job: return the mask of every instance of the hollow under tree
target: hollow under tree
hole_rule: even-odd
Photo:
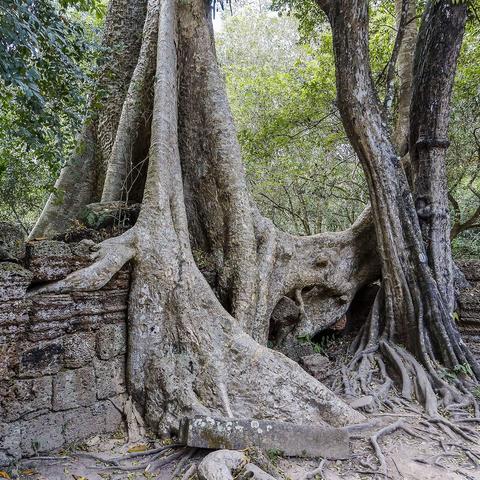
[[[288,358],[266,347],[272,310],[285,295],[297,299],[303,316],[288,334],[312,333],[312,319],[305,310],[306,291],[315,293],[315,304],[329,325],[343,316],[357,291],[379,276],[379,262],[383,271],[383,285],[359,347],[363,367],[379,347],[403,375],[403,395],[409,394],[408,368],[415,368],[421,393],[438,386],[456,392],[438,377],[435,361],[439,346],[448,354],[440,360],[448,367],[469,362],[477,370],[448,313],[427,262],[420,227],[406,178],[388,136],[369,76],[366,2],[341,2],[331,6],[323,5],[332,20],[335,41],[339,99],[346,129],[368,176],[373,215],[368,209],[348,231],[299,238],[279,231],[258,212],[249,195],[236,134],[215,52],[210,17],[210,1],[149,0],[145,10],[142,40],[135,67],[125,74],[129,79],[128,89],[120,89],[113,105],[122,104],[121,109],[109,108],[109,122],[90,121],[87,147],[63,171],[56,188],[64,191],[65,202],[50,200],[30,237],[50,236],[65,229],[87,203],[125,200],[125,190],[133,188],[142,203],[139,219],[129,231],[98,244],[94,263],[58,282],[40,288],[33,293],[101,289],[124,264],[131,261],[133,274],[129,302],[129,340],[127,378],[129,391],[151,425],[166,435],[176,428],[182,416],[195,413],[268,418],[339,425],[360,421],[363,417]],[[192,252],[199,249],[211,258],[216,276],[214,291],[198,268]],[[142,4],[134,0],[114,0],[107,23],[127,11],[129,3]],[[75,194],[74,184],[82,179],[81,196]],[[351,121],[361,113],[364,126]],[[425,395],[432,414],[433,395]],[[414,326],[419,336],[404,336]],[[356,28],[346,28],[345,14]],[[379,251],[377,255],[373,228],[375,224]],[[407,340],[403,349],[395,343],[398,339]],[[131,179],[132,167],[138,173],[136,182]]]

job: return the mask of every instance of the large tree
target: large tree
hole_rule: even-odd
[[[451,387],[438,376],[439,364],[451,368],[468,363],[476,375],[480,372],[460,338],[450,314],[451,262],[446,245],[439,250],[447,261],[444,273],[435,268],[436,248],[426,248],[427,223],[420,224],[409,183],[389,135],[371,79],[368,54],[368,16],[366,0],[321,2],[332,23],[336,61],[338,98],[345,128],[366,172],[372,205],[349,230],[299,238],[282,232],[258,212],[249,195],[236,134],[214,48],[209,1],[148,0],[115,0],[110,5],[105,43],[128,41],[126,54],[110,58],[106,67],[118,73],[112,85],[107,74],[99,82],[107,92],[101,108],[85,126],[81,148],[64,169],[56,187],[64,191],[63,202],[51,198],[31,236],[49,236],[63,231],[87,203],[142,200],[139,218],[131,229],[96,246],[92,265],[38,291],[94,290],[103,287],[127,261],[134,266],[129,304],[128,386],[130,392],[151,425],[168,435],[182,416],[195,413],[268,418],[342,425],[364,418],[300,368],[296,363],[267,346],[272,314],[279,301],[295,301],[301,314],[294,326],[285,326],[281,340],[315,332],[319,316],[326,326],[343,317],[357,291],[383,273],[382,285],[369,318],[357,341],[358,352],[351,365],[361,362],[360,385],[365,387],[369,374],[366,366],[379,352],[401,371],[404,396],[412,392],[411,372],[431,414],[436,410],[432,386],[454,394],[463,386]],[[446,47],[458,51],[466,8],[439,1],[429,7],[423,22],[422,48],[432,51],[431,29],[447,27]],[[449,85],[456,59],[454,51],[447,59],[448,78],[442,79],[444,99],[437,114],[448,118]],[[198,252],[210,262],[209,284],[197,266]],[[419,78],[428,80],[428,69],[417,68]],[[419,118],[411,128],[414,133],[426,119]],[[435,142],[426,144],[425,150],[441,148]],[[423,102],[432,102],[426,86]],[[422,144],[414,140],[411,149],[418,150]],[[426,198],[414,181],[414,191]],[[349,381],[349,393],[358,393]]]
[[[369,65],[368,28],[368,2],[343,0],[338,2],[318,1],[332,25],[336,63],[338,102],[346,132],[363,166],[369,189],[378,248],[382,267],[382,284],[367,322],[358,338],[357,350],[350,367],[359,363],[357,372],[347,384],[350,389],[369,390],[373,358],[380,362],[386,359],[394,366],[402,380],[402,395],[410,399],[414,389],[425,402],[428,414],[437,412],[437,399],[432,390],[441,391],[443,404],[448,408],[453,403],[462,403],[465,395],[475,402],[467,387],[471,379],[480,378],[480,370],[476,360],[462,340],[454,321],[453,264],[450,249],[449,234],[450,230],[445,169],[445,152],[448,145],[447,135],[450,99],[458,56],[467,16],[467,5],[444,1],[433,1],[427,4],[423,17],[416,46],[409,120],[409,163],[404,166],[391,138],[373,82]],[[449,385],[439,371],[440,366],[458,370],[463,366],[470,375],[456,379],[456,386]],[[380,375],[387,387],[391,381],[384,369],[380,368]],[[404,0],[404,10],[408,13],[408,1]]]

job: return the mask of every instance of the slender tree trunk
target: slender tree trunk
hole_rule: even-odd
[[[419,34],[419,39],[415,55],[415,80],[413,86],[413,100],[411,108],[410,147],[410,154],[414,187],[415,203],[428,256],[428,260],[448,315],[453,315],[454,304],[453,265],[450,242],[450,220],[448,208],[448,194],[446,168],[446,153],[448,146],[448,128],[450,116],[450,101],[458,56],[462,42],[467,13],[466,4],[453,4],[449,2],[439,1],[428,4]]]
[[[143,30],[142,45],[138,56],[138,60],[132,75],[116,128],[109,128],[109,140],[104,142],[103,155],[107,155],[106,172],[101,198],[102,203],[123,200],[129,200],[128,195],[130,188],[134,186],[128,184],[128,176],[143,158],[139,154],[138,143],[149,137],[144,133],[149,125],[151,110],[151,93],[155,68],[155,54],[157,42],[159,0],[150,0]],[[112,145],[111,135],[114,135],[114,140]],[[134,183],[131,178],[130,183]]]
[[[417,37],[417,31],[416,10],[417,4],[416,0],[409,0],[407,18],[398,57],[397,65],[399,81],[398,102],[397,113],[393,138],[398,154],[402,157],[408,152],[409,146],[410,122],[410,107],[412,95],[413,75],[414,56]],[[404,0],[396,0],[395,5],[395,9],[397,17],[397,28],[400,28],[400,19]]]
[[[136,63],[141,42],[141,32],[145,16],[146,0],[112,0],[109,5],[102,46],[105,50],[103,62],[100,66],[100,76],[96,86],[93,99],[90,105],[89,114],[79,135],[76,149],[67,160],[55,185],[55,192],[51,194],[29,238],[49,237],[67,230],[75,219],[78,219],[84,206],[99,199],[103,188],[104,175],[115,136],[124,98]]]

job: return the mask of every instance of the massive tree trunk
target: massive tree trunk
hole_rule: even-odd
[[[368,2],[364,0],[339,0],[320,2],[331,22],[336,63],[338,102],[345,129],[365,171],[369,190],[382,270],[382,284],[368,321],[357,338],[355,355],[345,376],[347,391],[354,393],[370,391],[373,361],[380,366],[377,378],[384,384],[373,394],[381,401],[389,390],[391,380],[384,366],[386,361],[393,366],[402,382],[402,395],[410,399],[415,388],[417,394],[425,403],[428,414],[437,414],[437,401],[432,388],[441,392],[445,406],[462,402],[468,378],[456,378],[456,388],[448,384],[439,372],[442,368],[457,369],[462,366],[474,377],[480,378],[480,368],[461,338],[453,319],[444,281],[429,264],[432,248],[425,249],[419,220],[407,178],[388,131],[373,83],[369,65],[368,32]],[[454,69],[462,34],[461,20],[465,7],[437,0],[428,6],[421,30],[427,36],[441,28],[448,33],[442,46],[451,54],[442,56],[442,68],[449,72]],[[416,102],[412,108],[412,133],[429,127],[430,104]],[[444,86],[445,80],[439,79],[444,88],[437,90],[437,102],[448,105],[451,90]],[[424,41],[425,55],[436,57],[436,42],[430,37],[429,41]],[[427,69],[420,73],[417,68],[416,82],[429,83]],[[444,179],[437,175],[430,179],[432,187],[442,189]],[[425,116],[420,118],[416,109],[424,110]],[[439,109],[439,115],[445,115],[446,109]],[[442,210],[442,218],[448,217],[447,211]],[[451,257],[444,256],[445,261],[451,263]],[[472,401],[473,395],[465,393]]]
[[[98,136],[96,124],[91,136],[92,150],[100,149],[107,162],[104,181],[96,155],[70,164],[68,176],[64,171],[59,182],[71,189],[64,204],[49,203],[32,236],[59,234],[87,203],[101,196],[92,195],[96,182],[101,186],[103,201],[131,200],[131,189],[143,203],[137,223],[123,235],[105,241],[98,246],[93,264],[59,282],[41,287],[40,291],[94,290],[102,287],[129,260],[134,267],[129,306],[128,389],[152,426],[165,435],[175,430],[181,417],[197,413],[343,425],[364,418],[289,359],[265,346],[273,326],[279,346],[299,335],[310,335],[342,318],[358,290],[379,276],[379,257],[384,279],[369,320],[357,340],[358,351],[351,365],[361,364],[360,388],[367,391],[370,377],[366,366],[378,350],[397,366],[403,381],[403,395],[412,396],[411,372],[430,414],[437,410],[432,386],[443,390],[446,403],[459,393],[438,376],[437,361],[450,368],[469,363],[477,376],[480,371],[461,340],[427,260],[418,218],[404,171],[390,139],[371,80],[368,59],[368,21],[366,0],[340,1],[326,7],[333,25],[340,109],[348,135],[365,169],[373,207],[345,232],[298,237],[278,231],[269,220],[262,217],[249,196],[231,113],[215,55],[208,0],[149,0],[135,66],[130,71],[115,122],[102,122],[116,127],[114,136]],[[296,304],[300,315],[292,325],[271,325],[272,311],[285,297]],[[73,179],[84,175],[87,193],[76,199]],[[346,393],[359,394],[357,384],[351,381]],[[207,265],[209,283],[198,267]],[[375,226],[378,252],[372,239]]]
[[[65,280],[41,287],[41,291],[92,290],[100,288],[129,260],[133,265],[133,275],[129,304],[129,338],[128,379],[129,390],[151,425],[164,435],[176,430],[181,416],[205,413],[226,416],[268,418],[339,425],[360,421],[363,417],[284,355],[266,347],[272,310],[285,295],[297,299],[302,314],[297,324],[288,326],[281,339],[303,333],[313,334],[320,328],[305,310],[303,290],[316,291],[312,301],[325,313],[322,323],[333,323],[343,315],[356,292],[379,275],[371,240],[373,226],[367,214],[346,232],[298,238],[276,230],[271,222],[261,216],[252,203],[248,192],[237,139],[222,79],[215,57],[208,1],[151,0],[148,5],[141,50],[122,109],[109,161],[103,192],[104,200],[120,200],[129,168],[128,152],[137,140],[134,134],[143,105],[148,102],[144,86],[154,82],[148,161],[140,215],[135,225],[122,235],[99,244],[93,265],[68,276]],[[199,262],[204,256],[209,257],[216,277],[208,283],[196,264],[194,252]],[[57,225],[47,228],[46,233],[54,231]]]

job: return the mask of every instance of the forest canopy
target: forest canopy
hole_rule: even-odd
[[[233,1],[231,9],[217,3],[217,54],[224,73],[251,189],[262,212],[287,231],[304,235],[344,229],[353,223],[369,200],[362,170],[346,137],[336,104],[335,75],[331,33],[324,15],[313,2]],[[73,147],[80,123],[87,113],[87,101],[99,69],[100,32],[106,9],[105,3],[91,1],[35,2],[18,0],[13,9],[4,10],[0,20],[3,46],[0,61],[1,88],[0,165],[0,219],[19,223],[28,231],[32,226],[53,186],[59,170]],[[480,36],[476,5],[472,5],[458,65],[453,95],[448,156],[448,175],[454,254],[465,257],[478,255],[480,251],[480,133],[478,125],[480,116],[480,92],[478,87],[480,50]],[[385,96],[386,70],[395,41],[395,9],[393,1],[381,1],[371,5],[370,44],[372,69],[380,95]],[[394,113],[399,92],[396,88],[391,109]]]

